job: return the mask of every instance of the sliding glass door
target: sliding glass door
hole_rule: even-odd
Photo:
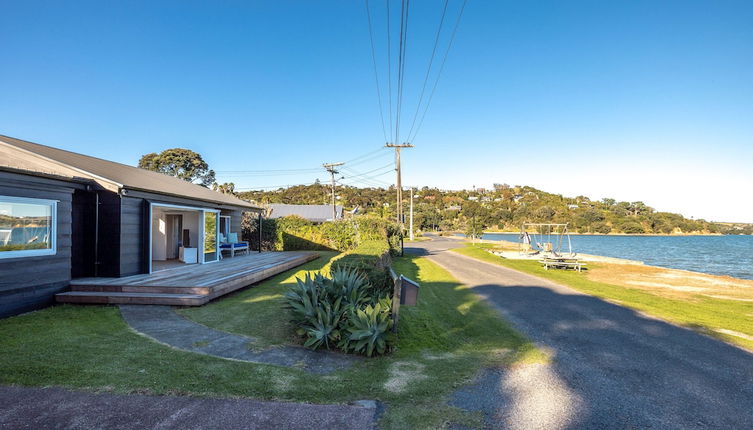
[[[219,234],[219,212],[211,211],[204,211],[204,220],[203,224],[204,236],[203,246],[204,258],[205,263],[217,261],[220,253],[218,236]]]

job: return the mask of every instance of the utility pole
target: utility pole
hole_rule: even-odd
[[[410,187],[410,207],[409,228],[409,237],[412,242],[414,239],[413,221],[414,207],[413,205],[414,191],[413,187]]]
[[[326,163],[322,166],[330,173],[331,177],[331,199],[333,215],[331,220],[336,221],[337,217],[335,191],[336,182],[335,181],[335,175],[340,172],[334,168],[346,164],[343,162],[336,163]]]
[[[401,166],[400,157],[402,148],[411,148],[414,146],[409,143],[398,144],[388,143],[384,146],[386,147],[395,149],[396,179],[397,201],[397,222],[402,225],[404,224],[404,221],[402,205],[402,196],[401,173]]]

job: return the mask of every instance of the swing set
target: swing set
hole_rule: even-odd
[[[519,248],[520,255],[536,255],[541,254],[556,257],[573,257],[576,255],[573,251],[567,223],[563,224],[543,223],[524,223],[521,228]],[[566,238],[567,253],[563,256],[563,246]]]

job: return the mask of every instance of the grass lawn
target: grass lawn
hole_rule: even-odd
[[[179,394],[219,397],[234,396],[320,403],[338,403],[361,399],[378,399],[388,406],[380,422],[381,428],[437,428],[452,420],[470,425],[479,422],[479,417],[446,405],[448,395],[471,378],[482,367],[543,359],[543,355],[525,338],[516,332],[491,308],[470,290],[462,286],[445,271],[426,259],[407,256],[395,259],[394,269],[422,283],[419,307],[401,309],[401,325],[396,351],[388,356],[364,360],[351,368],[328,375],[313,375],[299,369],[230,361],[172,349],[135,333],[126,326],[116,307],[62,305],[0,321],[0,383],[39,386],[59,386],[128,393]],[[212,327],[257,337],[267,345],[290,343],[295,334],[281,305],[281,291],[305,271],[326,268],[336,254],[324,252],[321,258],[206,306],[180,310],[183,315]]]
[[[748,349],[753,349],[753,341],[741,337],[719,333],[717,329],[730,330],[749,336],[753,336],[753,302],[720,299],[699,295],[689,295],[687,299],[662,297],[661,295],[636,289],[590,280],[587,271],[580,273],[574,271],[554,270],[544,270],[540,263],[534,260],[516,260],[504,259],[483,250],[494,246],[489,244],[469,244],[465,247],[454,249],[454,252],[531,274],[557,282],[583,292],[620,304],[721,339]],[[599,264],[589,263],[590,268],[599,268]]]

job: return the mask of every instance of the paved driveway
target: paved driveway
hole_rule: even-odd
[[[639,314],[634,311],[533,276],[459,255],[447,250],[460,245],[457,241],[439,238],[433,241],[414,244],[406,251],[425,254],[485,298],[519,329],[551,352],[553,359],[549,366],[524,366],[507,370],[492,369],[483,374],[475,384],[459,391],[455,397],[455,405],[485,412],[491,426],[502,428],[681,428],[753,429],[753,354],[700,334]]]

